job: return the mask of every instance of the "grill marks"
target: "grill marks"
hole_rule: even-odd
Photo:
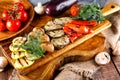
[[[25,57],[17,59],[16,59],[14,64],[17,69],[21,69],[31,66],[34,62],[35,61],[31,61],[29,60]]]
[[[49,21],[44,27],[45,30],[47,35],[49,35],[51,38],[51,42],[55,47],[57,49],[63,48],[64,46],[70,43],[69,39],[66,35],[65,37],[65,34],[63,30],[63,26],[67,23],[71,22],[73,20],[69,17],[64,17],[62,18],[57,18],[54,20]]]

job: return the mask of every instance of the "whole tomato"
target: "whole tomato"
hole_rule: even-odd
[[[20,11],[23,10],[21,11],[25,10],[25,7],[22,3],[18,2],[14,4],[12,9],[16,11]]]
[[[2,14],[2,19],[6,21],[7,19],[11,19],[14,18],[14,11],[11,9],[7,10],[4,10]]]
[[[9,19],[8,21],[7,19],[6,26],[9,31],[13,31],[14,32],[19,30],[21,25],[20,19],[19,21],[18,19],[16,20]]]
[[[25,11],[17,11],[16,15],[17,13],[16,17],[18,17],[16,18],[23,22],[27,21],[28,19],[28,13]]]
[[[4,23],[1,19],[0,22],[0,31],[4,31],[6,29],[5,22]]]
[[[79,16],[78,11],[79,13],[80,7],[80,5],[75,4],[70,8],[70,12],[72,16]]]

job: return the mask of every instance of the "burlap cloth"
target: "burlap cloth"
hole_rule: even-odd
[[[100,69],[100,66],[97,65],[94,61],[95,60],[88,60],[90,61],[80,62],[75,62],[69,63],[60,68],[61,72],[58,74],[54,80],[80,80],[93,79],[93,76],[98,69]]]

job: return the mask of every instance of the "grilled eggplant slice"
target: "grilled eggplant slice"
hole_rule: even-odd
[[[54,30],[46,32],[46,34],[53,38],[60,37],[64,35],[64,31],[62,30]]]
[[[53,21],[49,21],[44,27],[45,31],[48,31],[58,29],[62,29],[63,26],[61,25],[55,24]]]
[[[68,23],[72,21],[72,18],[68,17],[63,17],[61,18],[56,18],[54,21],[55,24],[62,25],[66,25],[64,24]]]
[[[63,17],[61,18],[56,18],[56,19],[52,21],[52,20],[47,23],[44,27],[45,31],[48,31],[58,29],[62,29],[63,25],[65,25],[67,23],[71,22],[73,20],[69,17]]]
[[[64,47],[66,45],[70,43],[70,42],[69,38],[65,35],[59,38],[53,38],[51,41],[51,42],[55,47],[55,48],[59,49]]]

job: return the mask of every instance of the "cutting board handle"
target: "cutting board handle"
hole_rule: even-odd
[[[107,16],[111,14],[120,10],[120,6],[118,4],[114,3],[111,3],[107,5],[102,9],[102,12],[103,16]]]

